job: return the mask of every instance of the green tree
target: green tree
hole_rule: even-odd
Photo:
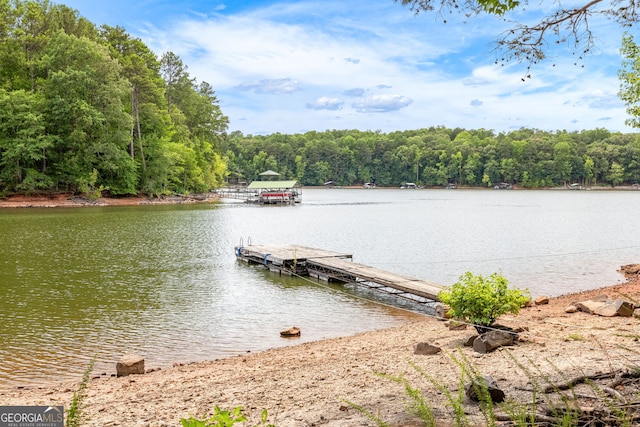
[[[161,72],[166,84],[166,99],[168,112],[171,113],[176,91],[180,85],[185,86],[185,80],[190,81],[184,64],[177,54],[170,52],[165,52],[160,59],[161,65]]]
[[[51,173],[56,176],[58,182],[73,190],[91,176],[94,168],[98,171],[100,184],[117,194],[135,193],[135,165],[126,152],[129,144],[130,115],[125,112],[121,101],[128,90],[128,82],[121,77],[119,63],[111,58],[107,49],[91,40],[59,33],[50,40],[42,67],[49,70],[45,87],[45,95],[47,99],[47,121],[59,137]]]
[[[621,52],[623,57],[622,68],[619,72],[619,77],[621,84],[619,96],[625,103],[627,107],[627,112],[630,117],[625,121],[628,125],[636,128],[640,127],[640,49],[634,40],[633,36],[628,34],[623,37]]]
[[[100,30],[101,37],[110,46],[113,56],[117,58],[122,67],[122,74],[130,83],[129,98],[122,101],[129,105],[128,110],[132,117],[129,144],[129,155],[140,165],[142,185],[144,185],[147,178],[145,148],[147,137],[154,138],[165,135],[167,131],[165,124],[170,121],[164,105],[165,101],[164,97],[165,89],[164,82],[159,74],[160,64],[155,55],[141,40],[130,37],[122,27],[112,27],[104,25]]]
[[[46,175],[48,150],[54,145],[55,136],[47,134],[43,111],[44,101],[41,95],[19,90],[8,93],[0,88],[0,189],[4,186],[6,190],[31,192],[47,190],[51,190],[52,182]]]
[[[482,165],[479,152],[474,152],[472,155],[468,156],[463,167],[464,183],[471,185],[479,185],[481,177],[481,167]]]
[[[607,175],[607,179],[611,184],[612,188],[618,185],[623,182],[625,172],[624,167],[616,162],[613,162]]]
[[[450,159],[450,171],[451,169],[450,175],[456,183],[462,183],[462,176],[464,161],[462,152],[458,150],[456,153],[451,154]]]
[[[491,159],[485,162],[482,182],[487,184],[487,186],[491,186],[500,182],[501,176],[498,163],[496,159]]]
[[[630,143],[621,148],[623,155],[624,162],[623,166],[625,167],[626,175],[625,180],[634,183],[640,183],[640,138],[636,137],[633,142]]]
[[[169,177],[170,189],[178,193],[188,193],[192,191],[202,192],[207,190],[205,183],[203,174],[198,164],[196,154],[194,150],[182,144],[173,142],[167,145],[167,155],[169,162]]]
[[[569,142],[564,140],[561,140],[554,145],[554,162],[557,175],[560,180],[565,182],[571,179],[573,170],[572,165],[573,150]]]
[[[324,161],[318,161],[308,166],[305,176],[305,182],[312,185],[320,185],[327,181],[330,177],[330,166],[328,162]]]
[[[519,181],[518,167],[517,162],[512,158],[502,158],[500,165],[500,172],[503,181],[511,183],[515,183]]]
[[[298,181],[302,181],[306,170],[307,164],[304,160],[302,156],[298,155],[295,157],[295,161],[296,169],[295,167],[296,174],[295,172],[295,177]]]
[[[494,183],[493,182],[490,177],[489,174],[485,173],[484,172],[482,179],[482,184],[487,187],[492,187]]]
[[[588,155],[584,155],[584,168],[585,176],[584,174],[585,185],[587,186],[591,186],[593,182],[594,174],[594,164],[593,159],[591,159]]]
[[[160,61],[160,70],[166,84],[166,99],[168,111],[174,125],[171,139],[187,145],[194,150],[199,169],[203,175],[202,179],[206,187],[214,188],[223,182],[226,171],[226,167],[221,156],[217,155],[228,124],[228,118],[222,114],[217,98],[210,84],[203,82],[197,84],[196,80],[190,77],[185,66],[180,58],[171,51],[163,55]]]

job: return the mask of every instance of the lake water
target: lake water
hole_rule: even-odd
[[[369,295],[337,285],[296,278],[285,277],[236,261],[232,247],[239,244],[295,244],[351,253],[355,262],[450,286],[466,270],[484,274],[503,273],[515,287],[529,288],[534,296],[561,294],[616,284],[624,280],[616,270],[623,264],[640,262],[640,220],[640,191],[507,191],[484,190],[304,189],[300,206],[254,206],[232,201],[202,205],[0,210],[0,388],[42,384],[58,380],[79,379],[91,359],[96,359],[95,373],[114,371],[117,359],[126,352],[137,352],[146,357],[146,367],[167,367],[173,363],[208,360],[397,325],[411,315],[389,301],[371,300]],[[302,329],[302,337],[293,340],[279,337],[279,331],[294,325]]]

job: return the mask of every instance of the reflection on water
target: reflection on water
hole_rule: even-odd
[[[370,300],[371,295],[344,287],[282,276],[234,260],[233,247],[242,240],[260,244],[298,244],[354,254],[355,262],[449,285],[467,270],[485,274],[500,271],[516,286],[530,288],[534,295],[553,295],[613,284],[623,279],[615,270],[622,264],[638,261],[638,225],[634,215],[640,207],[640,192],[608,192],[384,190],[305,189],[303,202],[300,206],[268,207],[225,202],[205,205],[56,209],[0,210],[0,361],[0,387],[33,384],[80,377],[89,360],[96,358],[96,372],[110,371],[121,354],[132,351],[145,355],[149,367],[223,357],[396,325],[406,319],[406,312]],[[303,329],[301,338],[293,341],[281,338],[278,331],[294,325]]]

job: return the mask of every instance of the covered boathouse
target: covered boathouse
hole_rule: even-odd
[[[252,181],[247,188],[249,197],[247,198],[247,202],[262,204],[293,204],[300,203],[301,199],[301,189],[296,180],[283,180],[279,181]]]
[[[248,203],[261,204],[296,204],[301,202],[301,187],[297,180],[273,180],[281,175],[271,170],[259,174],[260,178],[264,176],[265,180],[252,181],[248,186],[246,185],[225,188],[217,191],[221,198],[238,199],[243,200]]]

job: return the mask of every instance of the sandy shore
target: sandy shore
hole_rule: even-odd
[[[450,355],[465,356],[482,374],[493,376],[509,398],[531,403],[531,380],[513,360],[525,366],[541,378],[547,376],[555,382],[579,374],[589,374],[640,365],[640,319],[618,317],[605,318],[580,312],[569,314],[564,311],[571,302],[602,294],[614,298],[621,296],[640,304],[640,280],[636,277],[623,284],[583,293],[554,298],[548,304],[523,309],[518,316],[506,316],[498,320],[500,324],[525,328],[517,345],[481,355],[462,345],[476,330],[450,330],[444,322],[426,316],[394,328],[364,333],[349,337],[325,340],[224,359],[186,365],[128,377],[97,376],[89,382],[83,408],[86,426],[180,426],[180,418],[211,413],[216,405],[225,410],[241,405],[249,417],[251,426],[258,424],[261,411],[267,408],[272,422],[281,427],[324,426],[343,427],[376,425],[346,402],[358,404],[395,426],[422,426],[407,410],[407,401],[403,386],[378,374],[406,377],[412,385],[420,388],[434,407],[441,425],[447,425],[452,416],[443,394],[410,365],[414,364],[455,394],[460,385],[460,369]],[[61,384],[56,386],[13,390],[0,394],[0,405],[64,405],[67,409],[78,384]],[[440,346],[443,351],[433,356],[414,355],[414,346],[421,341]],[[465,402],[465,410],[473,425],[482,425],[477,404]],[[637,392],[638,383],[617,388],[622,394]]]

